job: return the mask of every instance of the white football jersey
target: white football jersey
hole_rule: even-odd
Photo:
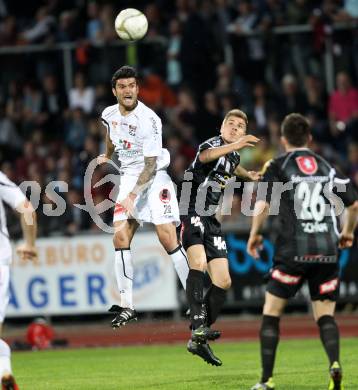
[[[107,128],[111,140],[115,147],[115,151],[121,164],[121,169],[124,174],[139,176],[144,167],[144,157],[152,157],[157,156],[157,170],[161,170],[167,168],[170,162],[170,155],[167,149],[162,148],[162,125],[161,120],[155,113],[155,112],[138,100],[138,104],[135,109],[125,116],[121,115],[118,104],[110,106],[104,109],[101,116],[101,120]]]
[[[18,186],[8,179],[6,175],[0,171],[0,264],[2,265],[10,263],[12,258],[12,253],[7,226],[6,216],[3,202],[5,202],[14,209],[27,199]]]

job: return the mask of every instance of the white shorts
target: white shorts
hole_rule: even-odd
[[[0,265],[0,324],[4,321],[6,309],[9,302],[9,290],[10,270],[10,266],[8,265]]]
[[[158,171],[155,176],[151,185],[142,193],[136,198],[135,203],[134,217],[129,217],[136,219],[138,223],[142,224],[146,222],[156,225],[174,222],[178,227],[180,223],[179,209],[174,186],[168,174],[164,171]],[[120,180],[120,186],[115,208],[114,213],[113,222],[127,220],[128,216],[123,209],[121,203],[133,189],[138,179],[136,176],[123,175]]]

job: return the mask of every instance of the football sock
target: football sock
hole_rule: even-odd
[[[264,383],[271,377],[273,376],[273,370],[275,359],[276,351],[279,340],[279,324],[280,318],[272,316],[265,315],[263,316],[262,325],[260,331],[261,356],[262,366],[262,377],[261,382]]]
[[[124,308],[129,308],[133,309],[133,295],[132,291],[133,283],[133,265],[132,265],[130,248],[120,248],[115,250],[115,272],[118,289],[121,297],[121,302],[120,306]]]
[[[338,327],[333,316],[328,315],[324,315],[318,319],[317,323],[319,327],[321,340],[329,359],[331,366],[335,361],[339,362],[339,332]]]
[[[210,326],[215,322],[221,310],[226,298],[226,290],[223,289],[213,284],[212,284],[205,295],[204,302],[206,306],[207,314],[207,325]]]
[[[177,274],[184,289],[185,291],[186,287],[186,282],[188,277],[189,271],[189,266],[187,258],[184,250],[181,244],[177,247],[177,248],[170,252],[168,252],[172,260]]]
[[[11,355],[10,347],[9,346],[4,340],[0,339],[0,379],[4,374],[12,372],[11,367],[11,363],[10,359]]]
[[[190,317],[192,329],[196,329],[200,326],[204,324],[205,320],[205,316],[202,309],[203,303],[204,276],[204,273],[201,271],[190,269],[186,283],[186,293],[190,309]]]

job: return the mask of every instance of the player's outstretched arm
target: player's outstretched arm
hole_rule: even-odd
[[[100,164],[104,163],[111,159],[112,156],[114,152],[115,148],[111,140],[108,131],[106,135],[106,140],[105,144],[106,146],[106,151],[105,153],[98,156],[97,159],[97,163]]]
[[[239,141],[214,148],[210,148],[200,152],[199,157],[200,162],[205,164],[218,159],[219,158],[235,151],[238,151],[246,147],[253,147],[260,139],[252,135],[245,135],[239,139]]]
[[[355,201],[351,206],[347,207],[347,213],[339,240],[339,246],[341,249],[350,247],[353,245],[354,237],[354,232],[357,225],[358,219],[358,201]]]
[[[248,171],[244,168],[242,166],[238,165],[235,169],[234,174],[240,178],[247,181],[257,181],[261,179],[261,177],[260,173],[253,171]]]
[[[37,234],[37,218],[36,213],[33,207],[29,201],[25,200],[16,208],[20,215],[22,231],[23,233],[24,243],[17,247],[17,252],[19,256],[22,260],[33,260],[37,258],[37,251],[35,245]]]
[[[254,215],[252,220],[252,224],[249,239],[247,245],[247,251],[250,255],[256,259],[260,258],[259,257],[258,249],[262,249],[263,237],[259,233],[261,229],[269,214],[269,205],[266,201],[260,200],[255,203]]]

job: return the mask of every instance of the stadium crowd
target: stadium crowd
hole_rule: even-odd
[[[12,54],[0,53],[1,68],[0,81],[0,169],[17,184],[29,179],[38,182],[43,190],[50,181],[64,181],[69,184],[69,192],[62,194],[68,206],[64,215],[57,218],[48,218],[39,207],[40,235],[54,235],[65,228],[68,235],[84,230],[97,230],[87,213],[75,207],[74,203],[83,203],[83,175],[90,161],[103,151],[104,128],[98,118],[105,106],[115,104],[109,81],[113,71],[125,62],[137,64],[141,74],[140,99],[156,111],[162,119],[164,141],[171,154],[170,174],[176,183],[180,180],[199,143],[218,133],[224,113],[237,106],[249,115],[249,132],[262,138],[259,146],[242,152],[242,165],[250,169],[260,169],[265,162],[280,152],[280,121],[288,112],[299,112],[310,117],[314,136],[313,148],[347,173],[358,184],[358,33],[353,29],[331,30],[332,23],[358,21],[358,10],[355,1],[261,0],[246,1],[212,0],[138,1],[137,8],[143,9],[149,21],[148,42],[132,46],[117,46],[118,38],[112,25],[119,6],[113,1],[35,1],[23,8],[21,2],[0,0],[0,47],[16,46],[20,48],[32,44],[45,44],[49,48],[58,43],[76,42],[71,63],[75,71],[72,89],[65,91],[62,56],[59,51]],[[336,73],[336,88],[329,94],[326,87],[324,62],[326,33],[332,36]],[[310,24],[313,31],[305,33],[272,34],[273,26]],[[90,189],[96,205],[108,197],[111,188],[109,184]],[[97,183],[107,172],[105,167],[98,167],[92,181]],[[39,194],[40,204],[53,203],[42,190]],[[235,199],[233,219],[240,210],[239,199]],[[129,1],[121,1],[120,8],[131,6]],[[112,216],[110,210],[103,216],[109,222]],[[11,234],[17,234],[15,225]]]

